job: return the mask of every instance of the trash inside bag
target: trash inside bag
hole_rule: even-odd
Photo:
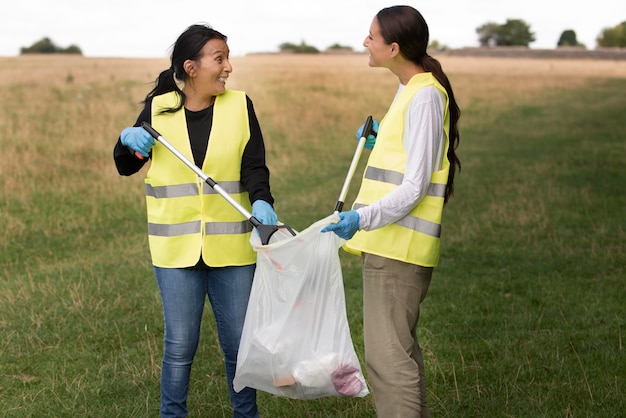
[[[249,303],[240,344],[235,377],[233,383],[235,392],[250,387],[280,396],[296,399],[314,399],[327,396],[363,397],[369,393],[351,338],[346,312],[342,272],[338,252],[344,241],[333,233],[320,233],[323,227],[337,220],[337,215],[332,215],[315,223],[295,236],[281,230],[277,231],[268,245],[261,245],[259,237],[252,233],[251,242],[257,254],[257,264]]]

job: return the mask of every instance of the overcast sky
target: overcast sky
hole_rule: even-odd
[[[488,21],[503,25],[508,18],[526,21],[537,40],[530,44],[530,48],[554,48],[562,32],[568,29],[575,30],[578,41],[592,49],[596,47],[595,39],[604,28],[616,26],[626,20],[626,0],[597,0],[590,2],[563,0],[458,0],[438,1],[430,0],[400,2],[372,0],[224,0],[220,2],[204,0],[34,0],[8,1],[3,4],[0,16],[0,56],[19,56],[20,48],[29,46],[46,36],[63,49],[75,43],[87,57],[168,57],[170,47],[182,31],[189,25],[200,22],[208,23],[228,37],[232,56],[255,52],[276,52],[280,44],[286,42],[298,44],[303,41],[322,50],[335,43],[363,50],[362,41],[367,34],[372,18],[381,8],[396,4],[408,4],[418,9],[424,16],[429,26],[431,39],[452,48],[478,45],[475,29]]]

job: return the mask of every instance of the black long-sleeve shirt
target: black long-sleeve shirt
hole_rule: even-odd
[[[240,171],[240,178],[244,189],[248,192],[251,203],[257,200],[263,200],[273,205],[274,200],[271,194],[269,182],[269,170],[266,165],[264,141],[251,99],[246,96],[250,134],[250,138],[243,152]],[[201,168],[207,148],[213,120],[213,105],[205,109],[196,112],[185,109],[188,133],[195,164]],[[139,171],[147,162],[148,158],[140,159],[135,156],[133,151],[122,144],[119,137],[114,149],[114,159],[119,175],[129,176]],[[140,126],[143,121],[151,123],[151,101],[148,101],[133,126]]]

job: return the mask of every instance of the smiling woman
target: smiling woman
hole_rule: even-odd
[[[252,103],[244,92],[226,89],[225,84],[232,70],[226,36],[206,25],[192,25],[178,37],[172,52],[170,68],[161,72],[154,88],[145,98],[145,106],[134,126],[123,130],[114,150],[115,163],[121,176],[137,173],[149,159],[151,163],[145,180],[149,246],[162,302],[165,326],[164,349],[161,377],[161,416],[186,416],[191,368],[199,342],[202,314],[207,296],[212,305],[226,368],[226,374],[234,416],[257,417],[256,391],[248,387],[236,393],[232,386],[241,334],[255,269],[256,255],[249,243],[252,228],[221,196],[211,192],[192,170],[181,164],[174,155],[140,126],[145,122],[150,124],[190,161],[207,173],[222,186],[232,200],[263,224],[277,225],[277,217],[272,207],[273,199],[269,184],[269,171],[265,164],[264,142]]]

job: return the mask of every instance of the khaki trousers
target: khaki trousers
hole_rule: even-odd
[[[397,261],[369,254],[363,254],[363,289],[365,359],[369,382],[371,386],[378,417],[383,418],[422,418],[430,416],[427,401],[426,381],[423,358],[416,334],[420,304],[425,298],[431,280],[433,269]]]

